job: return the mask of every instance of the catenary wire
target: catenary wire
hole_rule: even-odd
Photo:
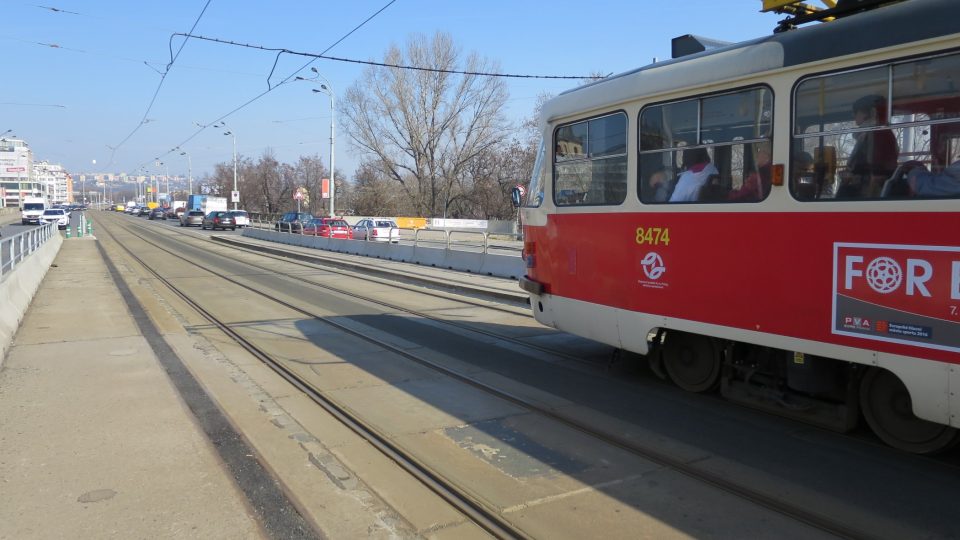
[[[269,47],[191,34],[175,33],[170,37],[179,36],[229,45],[266,51],[273,51],[283,54],[311,57],[315,60],[320,59],[342,62],[401,69],[439,73],[506,78],[551,79],[565,79],[578,80],[595,78],[591,76],[551,75],[511,74],[488,72],[476,72],[404,65],[361,60],[338,57],[328,56],[323,53],[307,53],[284,48]]]
[[[221,121],[252,104],[282,85],[287,83],[305,69],[318,59],[312,57],[309,61],[289,75],[277,84],[272,86],[268,85],[268,89],[264,91],[212,121],[203,125],[197,130],[184,140],[179,143],[174,147],[159,155],[155,159],[159,159],[179,150],[184,145],[193,139],[208,127]],[[391,0],[382,7],[325,49],[321,54],[324,54],[340,43],[349,36],[365,25],[397,1]],[[149,164],[152,160],[148,160],[137,166],[138,169]],[[271,71],[271,76],[276,66],[276,61],[275,59],[274,67]]]
[[[173,53],[171,43],[171,59],[162,73],[156,89],[141,120],[131,132],[121,141],[112,148],[108,167],[113,165],[116,151],[134,135],[144,124],[157,99],[166,77],[169,73],[173,65],[185,46],[189,38],[185,38],[176,53]],[[197,26],[210,4],[212,0],[207,0],[203,8],[191,27],[191,34]]]

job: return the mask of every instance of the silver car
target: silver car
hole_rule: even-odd
[[[248,227],[250,223],[250,219],[248,213],[243,210],[234,210],[229,213],[233,215],[236,225],[236,227],[240,228],[244,227]]]
[[[181,214],[180,221],[180,226],[202,226],[205,214],[201,211],[186,211]]]

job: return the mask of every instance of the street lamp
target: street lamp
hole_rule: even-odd
[[[317,78],[323,79],[324,83],[317,82],[313,79],[306,79],[302,77],[297,77],[297,80],[301,80],[309,82],[316,82],[320,89],[313,89],[313,93],[326,93],[330,98],[330,202],[330,217],[335,217],[335,175],[334,171],[335,165],[335,97],[332,86],[326,78],[322,76],[316,68],[312,67],[311,69],[315,74]]]
[[[166,191],[166,195],[170,198],[169,179],[169,170],[168,165],[164,162],[158,161],[158,165],[164,166],[165,173]]]
[[[233,190],[234,192],[238,191],[237,184],[237,164],[236,141],[236,136],[223,121],[220,121],[219,124],[214,124],[214,127],[221,127],[229,129],[223,135],[229,135],[233,137],[233,151],[234,173],[234,179]],[[238,210],[238,203],[235,199],[233,202],[234,206],[234,210]]]
[[[192,163],[190,154],[186,151],[183,151],[179,154],[182,156],[187,156],[188,162],[188,195],[192,194],[193,190],[192,189]]]

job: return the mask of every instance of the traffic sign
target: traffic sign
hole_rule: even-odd
[[[240,192],[235,190],[231,192],[231,202],[236,203],[238,203],[240,198]]]
[[[294,192],[293,197],[296,200],[303,200],[303,196],[304,198],[303,192],[298,189]]]
[[[517,185],[516,186],[517,191],[518,190],[521,197],[523,197],[525,194],[525,188],[523,185],[519,184]]]

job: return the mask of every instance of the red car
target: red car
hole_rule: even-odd
[[[353,230],[346,221],[340,218],[315,218],[303,225],[303,235],[309,235],[343,239],[353,239]]]

